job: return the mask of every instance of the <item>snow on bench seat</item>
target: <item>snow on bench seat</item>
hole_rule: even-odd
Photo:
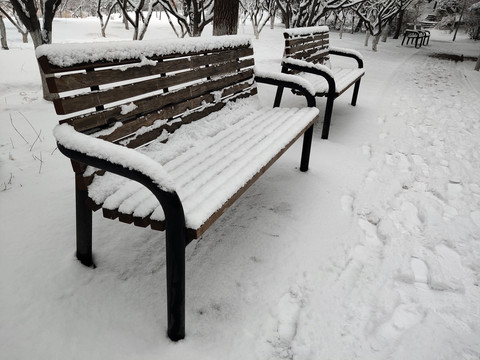
[[[335,93],[337,97],[344,92],[362,76],[365,74],[365,70],[363,68],[357,69],[350,69],[337,68],[333,69],[330,69],[335,79]],[[325,78],[322,77],[315,74],[307,73],[302,72],[297,75],[306,80],[313,85],[317,96],[326,96],[328,93],[329,87],[328,83]]]
[[[311,120],[319,111],[314,108],[293,109],[273,108],[261,108],[257,99],[243,99],[209,116],[173,133],[166,144],[159,142],[154,142],[141,149],[143,153],[160,162],[167,171],[176,185],[176,189],[184,207],[187,228],[198,237],[203,231],[202,227],[215,212],[278,154],[311,125]],[[94,179],[89,188],[89,196],[105,208],[118,211],[123,214],[130,214],[137,218],[150,217],[152,221],[165,221],[163,211],[158,202],[148,189],[135,182],[113,174],[109,173]]]

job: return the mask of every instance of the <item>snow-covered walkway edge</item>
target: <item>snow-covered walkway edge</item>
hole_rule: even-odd
[[[74,258],[74,218],[73,175],[68,160],[57,151],[51,131],[57,122],[51,104],[42,100],[33,50],[9,37],[11,51],[0,51],[0,65],[4,71],[0,85],[0,226],[0,351],[4,359],[421,359],[480,359],[480,118],[480,75],[471,61],[456,62],[428,57],[435,52],[477,56],[479,45],[462,38],[451,44],[444,33],[433,32],[429,46],[418,49],[400,46],[401,39],[380,44],[378,54],[363,46],[363,35],[331,34],[332,45],[361,51],[366,68],[356,108],[349,105],[351,91],[335,101],[330,140],[320,140],[321,124],[315,128],[310,168],[308,173],[299,173],[300,143],[286,153],[202,238],[187,247],[187,339],[175,344],[166,339],[165,267],[163,234],[94,216],[94,250],[98,267],[94,270],[83,267]],[[257,65],[261,70],[278,71],[283,49],[281,29],[265,30],[254,44]],[[97,40],[97,20],[58,20],[54,31],[55,41]],[[262,84],[258,89],[263,102],[273,104],[274,89]],[[167,23],[151,24],[150,38],[170,33]],[[115,21],[111,26],[111,39],[129,38]],[[286,92],[282,106],[300,105],[302,100]],[[323,114],[324,99],[316,101]],[[239,32],[252,35],[247,26]]]

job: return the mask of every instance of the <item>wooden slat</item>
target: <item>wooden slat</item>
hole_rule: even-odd
[[[118,67],[104,70],[85,73],[77,73],[64,75],[60,77],[51,77],[47,78],[47,83],[51,92],[63,92],[124,81],[145,77],[163,74],[171,72],[197,68],[202,66],[218,64],[233,61],[242,57],[251,56],[253,52],[251,48],[245,48],[241,49],[227,51],[220,53],[205,55],[198,55],[188,58],[182,58],[165,61],[158,61],[155,66],[151,65],[131,67],[124,69]]]
[[[157,119],[168,119],[176,117],[188,110],[193,110],[199,107],[204,103],[214,103],[215,97],[211,92],[192,99],[187,100],[177,104],[171,104],[159,110],[125,123],[108,135],[99,137],[108,141],[114,142],[120,139],[123,139],[131,134],[133,134],[142,127],[151,126]],[[222,90],[221,97],[224,98],[233,94],[244,90],[253,86],[247,82],[243,82],[229,87]],[[165,129],[171,132],[171,130],[166,124]]]
[[[157,78],[144,81],[138,83],[121,86],[102,91],[98,91],[85,94],[58,99],[54,100],[54,102],[57,113],[62,115],[72,113],[107,104],[128,99],[134,97],[157,91],[160,89],[198,80],[216,75],[226,74],[232,72],[254,65],[254,59],[248,59],[210,67],[185,71],[171,76]]]
[[[294,54],[298,52],[301,52],[305,50],[314,49],[324,49],[322,48],[328,49],[328,40],[327,42],[323,41],[317,41],[315,42],[309,42],[304,44],[300,46],[292,47],[285,48],[285,53],[288,54]]]
[[[227,96],[236,91],[241,91],[245,85],[241,83],[253,78],[253,71],[249,69],[235,74],[227,76],[217,80],[212,80],[196,84],[188,88],[170,92],[165,94],[158,94],[145,99],[138,100],[133,103],[138,107],[128,114],[121,114],[121,106],[98,112],[94,112],[89,115],[84,115],[62,120],[61,123],[68,123],[76,128],[76,130],[84,132],[90,129],[100,128],[119,121],[123,122],[148,114],[155,120],[162,117],[158,117],[153,113],[172,104],[176,107],[179,102],[185,102],[210,92],[223,89],[223,96]],[[167,108],[165,115],[158,115],[167,118],[175,116],[175,113],[169,113]]]
[[[84,70],[92,68],[92,62],[81,63],[77,63],[70,66],[58,66],[51,64],[46,56],[43,56],[37,59],[40,66],[45,74],[51,74]],[[150,59],[154,61],[175,58],[193,56],[201,54],[209,54],[222,53],[231,49],[242,49],[240,48],[251,49],[253,54],[253,49],[248,45],[244,45],[242,46],[236,46],[233,48],[228,48],[214,49],[202,51],[195,51],[188,53],[174,53],[158,56],[152,56]],[[95,68],[109,67],[123,65],[132,64],[140,61],[137,57],[130,59],[126,59],[119,61],[99,61],[95,62]]]
[[[131,140],[124,140],[126,146],[130,148],[136,148],[152,141],[160,137],[161,134],[165,131],[172,133],[183,125],[188,124],[196,120],[203,118],[208,115],[221,109],[225,106],[226,102],[220,102],[218,103],[213,103],[209,106],[205,106],[202,110],[192,112],[176,121],[154,129],[136,136]],[[256,94],[256,88],[252,88],[250,91],[238,94],[234,99],[251,96]]]
[[[327,32],[321,32],[323,33],[318,33],[314,35],[306,35],[308,36],[303,35],[292,37],[286,37],[285,42],[285,46],[287,47],[291,47],[300,46],[305,43],[315,41],[324,41],[328,42],[329,38],[329,33]]]

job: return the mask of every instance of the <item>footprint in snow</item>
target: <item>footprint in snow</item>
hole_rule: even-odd
[[[388,319],[377,327],[374,332],[371,344],[372,348],[376,350],[381,350],[386,347],[395,346],[394,344],[397,343],[399,338],[411,328],[419,323],[424,319],[426,314],[424,309],[418,304],[411,303],[411,304],[400,303],[393,311]]]
[[[298,322],[302,305],[302,295],[294,290],[291,290],[282,296],[278,304],[278,322],[277,327],[278,339],[281,347],[289,346],[295,337],[297,332]]]
[[[473,222],[479,227],[480,227],[480,211],[474,211],[472,212],[471,212],[470,216]]]
[[[463,281],[467,276],[465,267],[463,266],[460,255],[453,249],[447,246],[441,244],[436,246],[431,257],[426,260],[429,262],[430,274],[430,281],[429,285],[432,290],[443,291],[449,291],[457,293],[462,293],[466,290]]]
[[[429,269],[426,263],[422,260],[418,258],[412,257],[410,261],[410,264],[414,277],[415,286],[418,287],[423,288],[427,288],[429,283]]]
[[[349,214],[351,214],[353,211],[353,207],[354,197],[351,195],[343,195],[340,200],[341,202],[341,206],[343,211]]]

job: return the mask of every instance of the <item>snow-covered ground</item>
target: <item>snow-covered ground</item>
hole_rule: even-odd
[[[331,34],[332,45],[362,51],[367,74],[362,81],[357,107],[349,106],[351,91],[336,100],[329,140],[320,140],[321,125],[316,126],[309,173],[299,173],[300,143],[286,153],[202,238],[187,247],[187,339],[174,344],[166,338],[165,260],[163,234],[105,219],[97,212],[94,218],[94,247],[97,269],[85,268],[75,260],[73,177],[69,161],[56,150],[52,130],[58,120],[50,103],[42,100],[37,66],[31,44],[23,45],[12,27],[7,24],[10,50],[0,52],[0,307],[0,358],[5,359],[363,359],[480,359],[480,78],[473,61],[455,62],[427,56],[436,52],[478,56],[479,44],[459,36],[453,44],[450,34],[434,31],[428,47],[400,46],[401,39],[380,43],[377,54],[363,46],[364,35]],[[61,19],[54,22],[54,42],[100,41],[97,19]],[[283,48],[281,28],[265,29],[254,45],[258,67],[267,70],[278,70]],[[167,24],[156,20],[149,28],[146,38],[174,38]],[[117,19],[107,28],[107,41],[131,37]],[[265,104],[273,104],[274,88],[261,84],[260,95]],[[301,99],[287,93],[282,106],[301,105]],[[247,25],[239,33],[252,34]],[[323,113],[324,100],[316,101]]]

